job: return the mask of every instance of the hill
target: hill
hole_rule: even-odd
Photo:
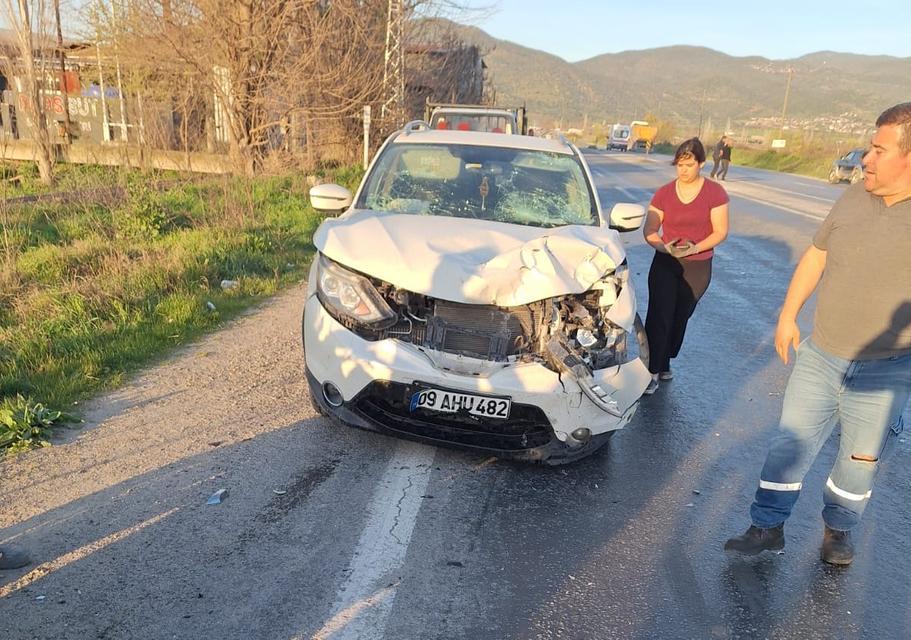
[[[602,55],[572,64],[554,55],[495,38],[474,27],[452,24],[459,37],[482,48],[499,104],[527,103],[533,120],[544,119],[568,125],[586,120],[628,121],[650,113],[684,126],[710,120],[723,125],[729,120],[736,126],[766,121],[770,126],[779,123],[790,69],[791,84],[786,115],[793,125],[814,122],[820,128],[843,128],[847,133],[870,126],[882,109],[911,98],[911,59],[820,51],[790,60],[771,60],[760,56],[734,57],[705,47],[675,46]]]

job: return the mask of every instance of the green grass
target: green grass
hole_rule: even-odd
[[[138,171],[130,168],[95,165],[71,164],[58,163],[54,167],[55,184],[51,186],[44,185],[40,180],[37,166],[34,162],[16,161],[0,161],[0,197],[6,198],[55,192],[124,186],[127,182],[139,179],[151,182],[181,179],[181,174],[172,171],[154,170]]]
[[[834,161],[841,153],[833,144],[803,140],[800,136],[788,140],[788,150],[779,150],[752,148],[744,146],[735,146],[732,155],[733,166],[745,166],[826,179]],[[671,155],[675,153],[677,146],[663,141],[652,148],[655,153]],[[711,148],[707,147],[707,168],[711,167]]]
[[[160,193],[148,187],[148,176],[136,174],[127,177],[128,194],[120,204],[41,204],[0,208],[0,403],[18,403],[17,419],[0,420],[0,446],[25,447],[47,441],[45,430],[60,420],[59,416],[34,432],[25,422],[23,406],[40,407],[44,418],[69,410],[75,402],[117,386],[129,374],[171,350],[194,339],[289,284],[304,278],[313,253],[312,236],[321,219],[308,205],[308,187],[303,175],[250,179],[226,177],[181,184]],[[360,178],[360,171],[342,171],[337,179],[352,188]],[[222,290],[221,280],[238,280],[236,288]]]
[[[736,149],[732,156],[733,164],[820,178],[826,178],[836,157],[835,153],[815,153],[811,152],[795,153],[771,150]]]

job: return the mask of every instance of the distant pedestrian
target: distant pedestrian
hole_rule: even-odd
[[[713,248],[725,240],[728,232],[728,197],[722,186],[699,175],[705,162],[705,149],[696,137],[682,143],[677,149],[672,163],[676,168],[677,178],[658,189],[651,201],[644,229],[645,240],[656,250],[648,276],[649,300],[645,327],[649,343],[649,368],[653,377],[644,393],[651,394],[657,390],[659,381],[673,379],[669,361],[679,355],[688,321],[711,280]]]
[[[731,162],[732,147],[731,140],[725,136],[722,143],[720,158],[718,166],[719,168],[715,175],[721,180],[726,180],[726,176]]]
[[[713,158],[713,166],[709,176],[713,179],[715,178],[719,168],[719,165],[723,147],[727,137],[723,135],[713,147],[712,160]]]
[[[851,536],[871,496],[874,479],[903,427],[903,410],[911,395],[911,155],[911,101],[889,108],[878,117],[871,148],[864,157],[864,181],[847,189],[833,207],[795,269],[778,321],[774,344],[781,359],[787,365],[791,345],[796,349],[796,361],[786,388],[778,432],[770,445],[750,511],[752,524],[744,534],[728,539],[724,549],[750,555],[785,547],[783,527],[798,498],[805,475],[837,422],[841,425],[838,456],[824,487],[822,561],[838,565],[851,564],[855,553]],[[800,309],[818,287],[813,335],[802,342],[796,320]]]
[[[0,570],[11,570],[20,568],[29,564],[30,560],[25,552],[11,546],[0,546]]]

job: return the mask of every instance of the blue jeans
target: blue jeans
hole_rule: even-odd
[[[797,499],[806,473],[837,422],[841,423],[841,436],[838,456],[827,480],[824,495],[823,519],[829,528],[846,531],[857,525],[869,499],[877,470],[903,427],[902,413],[911,393],[911,354],[875,360],[847,360],[830,355],[807,339],[798,350],[794,369],[787,384],[778,433],[771,444],[751,510],[752,521],[755,526],[765,528],[778,526],[788,518]]]

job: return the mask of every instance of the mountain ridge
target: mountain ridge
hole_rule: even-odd
[[[687,127],[705,121],[740,124],[752,121],[781,121],[786,91],[788,95],[786,118],[795,127],[806,121],[842,122],[847,129],[870,126],[877,115],[888,106],[911,99],[911,58],[826,51],[812,52],[793,59],[772,59],[757,55],[735,57],[702,45],[675,45],[602,54],[571,63],[556,55],[512,42],[495,38],[477,27],[451,23],[447,25],[463,40],[481,48],[496,94],[496,103],[507,105],[526,103],[534,123],[566,125],[591,121],[629,121],[649,114]]]

